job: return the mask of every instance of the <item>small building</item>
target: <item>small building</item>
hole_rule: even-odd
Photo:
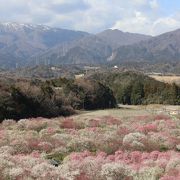
[[[75,75],[75,79],[79,79],[84,77],[86,75],[84,74],[77,74],[79,75]]]
[[[51,70],[55,71],[56,69],[56,67],[51,67]]]

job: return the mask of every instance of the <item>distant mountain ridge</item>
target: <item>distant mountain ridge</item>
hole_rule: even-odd
[[[86,32],[69,30],[57,28],[53,28],[48,26],[18,23],[0,23],[0,68],[12,68],[26,66],[44,65],[81,64],[92,65],[112,63],[113,64],[117,64],[123,62],[166,62],[164,61],[173,62],[180,61],[180,29],[175,31],[170,32],[154,37],[140,34],[124,32],[116,29],[114,30],[109,29],[94,35]]]
[[[40,64],[44,64],[45,59],[47,59],[48,60],[50,64],[92,64],[90,65],[97,64],[102,64],[107,63],[108,58],[112,55],[113,51],[119,47],[125,45],[133,44],[138,42],[147,40],[151,38],[151,36],[144,35],[140,34],[130,33],[126,33],[119,30],[107,30],[100,33],[93,35],[87,36],[79,40],[58,46],[48,50],[48,51],[37,57],[35,58],[38,59]]]
[[[49,64],[53,64],[57,65],[62,64],[92,64],[90,65],[97,64],[101,64],[106,63],[106,59],[111,55],[112,51],[112,49],[110,45],[106,43],[107,42],[94,35],[89,35],[79,40],[59,45],[50,49],[46,52],[36,57],[33,57],[33,61],[39,60],[38,61],[38,65],[41,64],[45,64],[45,62],[48,62]]]
[[[44,30],[43,31],[51,30],[53,29],[48,26],[42,25],[29,24],[23,23],[10,22],[6,22],[4,23],[0,23],[0,29],[2,33],[3,31],[6,32],[22,31],[26,28],[27,30],[29,29],[33,30],[35,29],[40,31]],[[56,28],[52,28],[54,29],[55,32],[56,30]]]
[[[131,45],[119,47],[118,49],[114,51],[114,56],[113,54],[112,62],[118,63],[126,61],[136,61],[163,62],[180,61],[180,29],[174,31],[166,33],[163,34],[152,38],[146,41],[141,42]]]
[[[79,31],[75,31],[57,28],[52,28],[48,26],[40,25],[25,24],[13,23],[0,23],[0,63],[1,67],[15,67],[17,64],[21,66],[26,64],[28,59],[32,56],[43,52],[50,48],[54,47],[58,44],[60,44],[76,40],[89,35],[88,33]]]
[[[120,47],[121,46],[127,45],[131,45],[135,43],[139,43],[138,42],[147,40],[151,38],[152,38],[152,36],[140,34],[135,33],[123,32],[117,29],[109,29],[107,30],[106,30],[102,32],[97,34],[98,37],[105,40],[106,42],[110,44],[113,49],[116,49]]]

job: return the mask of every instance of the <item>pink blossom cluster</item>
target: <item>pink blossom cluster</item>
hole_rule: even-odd
[[[107,116],[94,118],[84,118],[79,119],[75,118],[61,118],[47,119],[43,118],[23,119],[17,122],[13,120],[4,120],[0,125],[0,173],[3,179],[38,179],[89,180],[99,180],[110,179],[114,180],[125,179],[129,180],[133,179],[137,180],[146,179],[159,179],[161,180],[180,179],[180,119],[164,115],[152,115],[150,116],[143,116],[127,117],[119,119],[114,117]],[[58,167],[54,166],[53,160],[58,163]]]
[[[156,151],[149,152],[151,153],[136,151],[131,152],[123,151],[116,151],[115,154],[108,155],[104,152],[98,152],[94,154],[88,151],[72,153],[66,157],[60,165],[56,167],[50,164],[48,160],[44,159],[43,155],[35,151],[33,153],[26,155],[21,154],[17,155],[12,155],[10,152],[10,148],[4,147],[0,149],[1,154],[0,157],[0,170],[1,176],[5,179],[48,179],[62,179],[87,180],[120,179],[133,179],[137,180],[144,179],[158,179],[162,180],[171,179],[180,179],[180,153],[173,151],[162,152]]]
[[[120,177],[124,178],[143,179],[159,179],[163,180],[169,178],[169,177],[179,179],[180,177],[180,153],[172,151],[163,152],[155,151],[149,152],[151,153],[136,151],[131,152],[123,151],[117,151],[112,155],[108,155],[103,152],[98,152],[95,156],[91,153],[87,151],[79,153],[73,153],[69,155],[68,160],[69,166],[74,166],[79,168],[81,174],[86,175],[87,179],[91,179],[91,175],[89,171],[89,167],[90,165],[93,172],[96,172],[93,177],[101,178],[107,179],[105,178],[117,179]],[[88,162],[89,166],[87,166]]]

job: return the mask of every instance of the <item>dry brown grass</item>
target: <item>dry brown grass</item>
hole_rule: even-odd
[[[172,84],[172,83],[176,83],[176,84],[180,85],[180,76],[174,76],[176,75],[172,76],[167,76],[169,75],[165,76],[151,75],[149,76],[159,81]]]
[[[112,116],[118,118],[133,116],[150,115],[151,113],[146,110],[142,108],[143,109],[134,109],[128,108],[130,109],[115,109],[103,110],[99,110],[95,111],[85,112],[79,115],[73,116],[74,119],[83,119],[90,120],[88,119],[98,118],[104,116]]]
[[[180,112],[180,106],[161,105],[157,104],[153,104],[151,105],[138,106],[130,105],[119,105],[120,108],[114,109],[101,110],[91,111],[86,111],[80,112],[80,114],[72,116],[75,120],[87,120],[104,116],[111,116],[117,118],[122,118],[136,116],[143,116],[159,114],[167,114],[172,111],[177,110],[179,110]]]

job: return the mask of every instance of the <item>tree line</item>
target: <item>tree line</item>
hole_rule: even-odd
[[[77,110],[91,110],[112,108],[117,107],[117,104],[139,105],[144,104],[163,104],[180,105],[180,87],[175,84],[168,84],[157,81],[149,77],[139,73],[129,72],[123,73],[105,73],[95,74],[89,77],[76,80],[77,79],[70,79],[62,78],[47,80],[45,81],[37,79],[31,80],[11,80],[5,79],[0,81],[0,122],[4,119],[17,119],[36,117],[46,117],[48,118],[60,116],[68,116],[77,112]]]
[[[171,84],[160,82],[154,79],[139,73],[131,72],[125,72],[123,73],[107,73],[95,74],[90,77],[92,79],[96,79],[96,80],[101,82],[110,88],[113,92],[118,103],[123,104],[133,105],[150,104],[165,104],[176,105],[180,105],[180,88],[179,86],[175,84]]]
[[[68,116],[76,113],[76,110],[90,110],[99,109],[112,108],[116,107],[116,101],[110,88],[102,84],[102,83],[91,80],[82,80],[78,81],[74,79],[59,78],[59,79],[50,80],[46,81],[40,81],[40,80],[12,82],[7,83],[7,81],[0,81],[0,92],[1,90],[0,99],[0,120],[7,119],[17,119],[36,117],[46,117],[48,118],[60,116]]]

